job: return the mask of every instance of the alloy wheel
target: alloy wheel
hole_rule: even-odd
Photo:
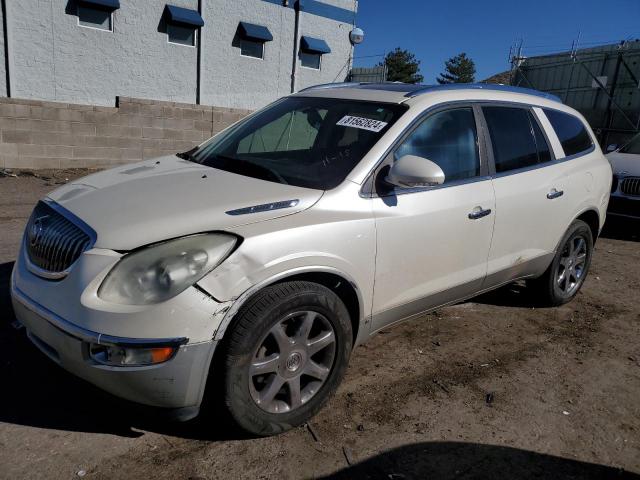
[[[270,413],[282,413],[291,411],[306,403],[318,392],[329,376],[334,361],[336,349],[336,335],[333,327],[326,317],[316,311],[300,311],[288,315],[274,324],[260,342],[252,357],[249,369],[249,385],[251,396],[258,407]]]
[[[563,248],[556,275],[556,284],[564,297],[568,297],[574,294],[580,286],[584,276],[587,258],[587,241],[581,234],[570,238]]]

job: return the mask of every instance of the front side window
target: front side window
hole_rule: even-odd
[[[320,69],[321,61],[321,54],[317,53],[307,52],[300,52],[300,60],[303,67],[315,69]]]
[[[112,11],[107,9],[100,8],[82,4],[79,4],[77,8],[78,20],[79,25],[107,31],[112,31]]]
[[[194,27],[177,24],[169,23],[167,27],[168,42],[178,44],[189,46],[195,46],[195,35],[196,35]]]
[[[582,121],[575,116],[559,111],[548,109],[544,109],[545,114],[549,120],[564,150],[565,156],[571,156],[585,151],[591,148],[593,144],[592,140]]]
[[[532,166],[551,160],[549,148],[539,127],[530,110],[526,108],[489,106],[482,108],[489,132],[491,140],[496,173],[499,173]]]
[[[445,175],[445,183],[479,176],[480,168],[476,125],[473,111],[471,107],[453,109],[434,113],[422,122],[402,143],[394,153],[394,159],[396,160],[405,155],[415,155],[432,161],[442,168]]]
[[[316,189],[326,190],[338,186],[388,129],[408,109],[404,105],[322,98],[289,97],[270,106],[241,122],[222,136],[215,137],[189,154],[191,160],[214,168],[269,181]]]
[[[240,42],[241,55],[260,59],[264,59],[264,42],[256,41],[248,39],[241,39]]]

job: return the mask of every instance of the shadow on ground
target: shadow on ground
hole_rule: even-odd
[[[611,479],[640,480],[640,476],[620,469],[562,458],[513,448],[470,443],[448,442],[432,442],[411,444],[387,451],[324,478],[329,479],[385,479],[398,480],[431,479],[435,480],[452,479],[551,479],[560,480],[595,479],[602,480]]]
[[[543,308],[539,300],[535,295],[535,289],[527,287],[525,281],[518,281],[480,295],[469,300],[471,302],[481,304],[505,307],[532,308]]]
[[[613,217],[609,216],[607,219],[601,234],[602,237],[611,239],[640,242],[640,220],[636,220],[629,218],[623,218]]]
[[[12,325],[15,319],[9,293],[10,278],[13,262],[0,264],[0,383],[4,386],[0,401],[0,422],[70,431],[106,433],[128,437],[136,437],[144,434],[135,429],[151,431],[186,438],[216,440],[240,438],[238,433],[227,425],[226,419],[211,418],[210,414],[199,420],[183,423],[167,421],[159,412],[124,402],[108,394],[63,370],[43,354],[27,339],[24,328],[17,330]]]

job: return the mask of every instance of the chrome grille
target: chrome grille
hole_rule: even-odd
[[[25,246],[31,270],[35,273],[46,278],[56,279],[65,276],[68,270],[84,251],[88,249],[93,245],[95,236],[88,227],[84,229],[78,225],[81,221],[74,222],[75,217],[57,205],[42,201],[36,205],[27,225],[25,236]]]
[[[622,193],[627,195],[636,196],[640,196],[640,177],[627,177],[622,180],[620,187]]]

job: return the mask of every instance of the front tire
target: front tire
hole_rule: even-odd
[[[539,278],[533,281],[532,285],[538,292],[538,298],[544,306],[559,306],[572,300],[581,288],[588,273],[593,251],[593,237],[590,227],[584,222],[576,219],[571,225],[560,242],[555,257],[546,272]]]
[[[350,318],[346,307],[336,294],[324,286],[310,282],[297,281],[277,284],[260,291],[241,308],[225,335],[224,401],[235,423],[249,433],[262,436],[277,434],[302,424],[318,412],[335,391],[346,371],[352,345],[352,332]]]

